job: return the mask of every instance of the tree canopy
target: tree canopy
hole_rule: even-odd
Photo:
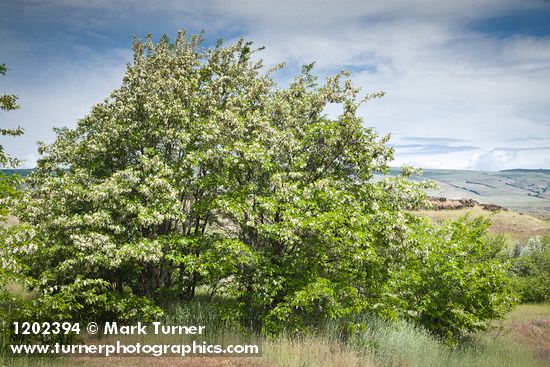
[[[15,195],[19,182],[18,177],[9,177],[2,172],[0,172],[0,223],[4,223],[6,219],[7,209],[9,199]],[[10,94],[0,94],[0,111],[11,111],[21,108],[17,103],[17,96]],[[0,143],[0,168],[10,166],[17,166],[20,162],[13,158],[5,152],[3,147]],[[12,128],[0,127],[0,136],[18,136],[24,133],[20,127],[16,128]],[[5,75],[8,69],[5,64],[0,64],[0,75]]]
[[[194,298],[199,287],[212,295],[223,294],[228,317],[247,325],[254,325],[269,333],[285,329],[304,331],[321,319],[341,320],[350,329],[357,325],[356,315],[368,313],[388,318],[408,317],[441,335],[454,335],[481,327],[484,320],[501,315],[513,301],[503,276],[505,269],[484,258],[486,225],[474,221],[440,228],[407,212],[423,203],[425,185],[406,178],[413,170],[405,167],[399,177],[374,177],[374,173],[387,174],[394,150],[386,145],[390,136],[378,136],[357,113],[359,106],[382,93],[362,95],[344,71],[320,83],[309,64],[284,88],[277,86],[272,76],[282,65],[266,70],[251,42],[240,40],[228,47],[219,42],[212,48],[202,48],[200,36],[187,37],[182,31],[173,43],[165,35],[159,42],[134,40],[134,60],[128,67],[121,86],[80,121],[75,129],[58,129],[55,143],[40,146],[41,157],[20,204],[19,217],[32,228],[32,242],[36,249],[24,259],[31,282],[43,295],[34,306],[69,317],[77,309],[79,318],[106,319],[159,316],[161,305],[169,300],[184,302]],[[327,106],[337,104],[342,112],[333,118],[326,113]],[[437,295],[435,301],[427,301],[432,292]]]
[[[17,102],[18,96],[11,94],[0,94],[0,110],[5,111],[10,111],[15,110],[20,108]],[[0,167],[11,165],[17,165],[17,161],[12,158],[6,154],[1,144],[0,146]],[[0,127],[0,135],[5,136],[17,136],[22,134],[23,130],[20,128],[10,128]],[[0,73],[3,77],[7,73],[8,67],[4,64],[0,64]]]
[[[6,284],[14,278],[20,268],[18,260],[19,250],[23,249],[26,241],[21,238],[22,241],[15,245],[9,241],[14,238],[18,231],[11,228],[5,228],[10,208],[14,199],[19,195],[20,179],[17,175],[7,176],[4,172],[0,171],[0,321],[4,321],[6,318],[4,314],[6,309],[10,309],[16,298],[6,288]],[[18,109],[17,96],[10,94],[0,94],[0,110],[5,112]],[[6,153],[2,145],[0,145],[0,168],[8,166],[16,166],[19,162]],[[11,128],[0,127],[0,136],[17,136],[22,134],[23,130],[20,128],[11,129]],[[5,75],[8,70],[6,64],[0,64],[0,74]],[[3,334],[4,322],[0,328],[0,334]],[[29,236],[25,236],[27,240]]]

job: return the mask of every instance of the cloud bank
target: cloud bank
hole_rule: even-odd
[[[176,35],[177,29],[186,28],[192,33],[205,29],[206,44],[222,37],[229,42],[241,36],[267,48],[262,55],[268,65],[286,61],[288,69],[275,76],[282,85],[305,63],[315,61],[318,74],[325,77],[346,68],[353,72],[353,80],[367,92],[386,91],[384,99],[370,102],[360,110],[367,126],[372,126],[382,134],[391,133],[396,152],[396,165],[407,163],[427,168],[446,168],[496,170],[515,168],[549,168],[548,149],[531,149],[550,137],[550,30],[550,26],[539,20],[541,14],[550,16],[550,5],[544,1],[489,0],[449,2],[423,0],[369,1],[186,1],[93,1],[47,0],[43,1],[25,1],[9,6],[0,4],[0,44],[13,70],[1,82],[3,88],[21,96],[22,110],[0,116],[2,125],[22,125],[28,133],[24,138],[2,142],[11,153],[23,158],[35,154],[35,140],[52,140],[51,126],[74,126],[76,121],[120,83],[126,63],[132,58],[129,51],[132,33],[142,37],[147,33]]]

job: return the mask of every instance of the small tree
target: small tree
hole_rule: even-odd
[[[485,321],[502,317],[517,300],[511,289],[511,280],[506,273],[511,264],[496,257],[494,245],[487,232],[490,223],[487,218],[481,217],[470,219],[466,216],[441,226],[433,225],[425,219],[419,219],[414,226],[414,230],[409,238],[412,250],[408,252],[407,259],[396,267],[392,282],[404,317],[421,325],[438,335],[447,339],[455,340],[466,332],[480,330],[486,327]]]
[[[24,235],[17,237],[17,243],[13,244],[13,240],[19,232],[17,228],[6,228],[10,205],[18,194],[20,186],[20,177],[16,175],[8,176],[0,170],[0,348],[3,346],[4,337],[7,333],[4,322],[15,307],[20,301],[17,296],[7,290],[6,286],[9,282],[19,278],[21,268],[19,258],[26,253],[25,245],[28,245],[29,238]],[[5,111],[10,111],[18,109],[17,96],[9,94],[2,94],[0,97],[0,110]],[[2,145],[0,145],[0,168],[11,166],[17,166],[19,162],[6,153]],[[7,128],[0,128],[0,135],[5,136],[20,136],[24,131],[20,128],[11,129]],[[5,64],[0,64],[0,74],[5,75],[8,69]],[[32,246],[26,249],[31,250]]]
[[[4,172],[0,171],[0,244],[4,244],[5,240],[6,232],[5,228],[7,219],[9,204],[17,193],[20,181],[18,176],[7,176]],[[0,288],[4,285],[7,269],[12,267],[7,265],[9,263],[13,264],[7,250],[4,245],[0,245],[0,256],[3,260],[0,266]],[[2,94],[0,97],[0,110],[5,111],[10,111],[18,109],[17,96],[9,94]],[[3,146],[0,144],[0,169],[9,166],[17,166],[18,161],[9,156],[4,150]],[[17,136],[22,134],[24,131],[20,128],[11,129],[7,128],[0,128],[0,135],[5,136]],[[5,75],[8,69],[5,64],[0,64],[0,74]]]
[[[524,302],[546,302],[550,301],[550,235],[546,235],[541,237],[539,236],[529,239],[519,252],[518,256],[514,260],[513,273],[514,283]]]
[[[17,103],[17,96],[10,94],[2,94],[0,97],[0,110],[5,111],[10,111],[14,110],[19,109],[19,105]],[[0,167],[5,167],[9,165],[17,165],[18,161],[6,154],[1,144],[0,146]],[[18,136],[23,134],[23,130],[19,127],[14,129],[6,128],[1,127],[0,130],[0,135],[5,136]],[[7,72],[8,68],[5,64],[0,64],[0,74],[4,76]]]
[[[30,272],[46,295],[53,298],[69,288],[71,295],[86,281],[86,291],[106,297],[107,301],[91,304],[75,299],[87,316],[121,317],[105,312],[110,300],[133,299],[132,308],[150,298],[161,304],[166,298],[191,300],[200,285],[213,293],[223,291],[230,299],[228,315],[273,333],[285,328],[304,330],[327,318],[342,320],[350,327],[356,314],[368,312],[390,317],[402,314],[393,279],[397,265],[408,259],[416,219],[406,212],[424,201],[423,186],[406,179],[408,172],[396,178],[373,179],[374,172],[386,173],[393,151],[386,146],[389,136],[379,138],[372,129],[365,128],[357,112],[359,105],[381,94],[359,96],[360,92],[343,72],[320,84],[312,74],[313,65],[306,65],[287,89],[277,89],[271,75],[278,67],[266,71],[261,61],[255,61],[251,43],[241,40],[230,46],[201,49],[199,36],[189,39],[181,32],[173,44],[165,36],[155,45],[149,36],[145,42],[134,41],[134,62],[129,65],[121,87],[83,119],[74,130],[58,129],[55,143],[42,146],[38,168],[30,180],[22,218],[34,226],[40,246],[34,257],[28,257]],[[339,104],[343,112],[333,119],[324,113],[328,104]]]

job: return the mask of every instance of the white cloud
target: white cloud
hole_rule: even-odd
[[[507,148],[497,148],[486,152],[473,154],[469,160],[469,169],[483,170],[492,171],[505,169],[524,168],[535,169],[546,168],[550,162],[550,147],[544,147],[522,148],[515,149]]]
[[[36,161],[37,163],[38,156],[33,154],[29,154],[25,156],[21,163],[20,169],[21,168],[32,168],[36,167]]]
[[[29,167],[36,159],[37,152],[36,141],[52,142],[54,138],[53,127],[75,127],[78,120],[86,115],[90,110],[92,106],[106,98],[112,90],[120,86],[127,62],[132,58],[129,51],[114,50],[103,57],[88,55],[87,61],[79,63],[66,62],[62,64],[50,65],[28,76],[25,83],[19,84],[8,84],[9,92],[18,95],[21,109],[2,114],[2,126],[21,126],[25,131],[25,135],[15,138],[3,138],[0,142],[11,155],[18,157],[25,157],[25,166]],[[5,78],[9,81],[8,74]]]
[[[502,167],[508,167],[510,163],[516,160],[517,155],[515,151],[501,150],[494,150],[489,152],[481,153],[474,154],[471,158],[470,163],[470,168],[477,170],[488,171],[493,171],[502,169]]]
[[[43,10],[71,8],[103,10],[111,21],[122,10],[126,11],[125,19],[151,13],[160,14],[175,27],[205,28],[207,34],[220,36],[239,29],[245,38],[267,47],[261,54],[269,65],[287,60],[290,69],[296,71],[298,65],[315,61],[320,75],[328,75],[347,67],[354,70],[353,80],[367,92],[384,90],[388,94],[383,99],[370,102],[361,109],[367,124],[382,133],[392,133],[394,143],[405,143],[400,139],[407,136],[460,139],[464,141],[461,145],[480,147],[482,153],[460,152],[409,156],[404,152],[396,151],[396,164],[412,160],[424,167],[501,169],[510,165],[548,167],[548,159],[536,152],[495,149],[505,145],[509,149],[527,148],[531,142],[513,139],[527,136],[550,137],[550,100],[550,38],[522,35],[506,38],[496,38],[468,30],[467,22],[500,15],[517,9],[532,9],[545,4],[541,1],[509,0],[465,0],[453,2],[430,0],[366,1],[246,1],[242,0],[201,2],[197,1],[92,1],[50,0],[32,3]],[[94,55],[95,50],[84,50],[92,60],[87,66],[66,60],[62,66],[50,68],[50,77],[43,75],[43,83],[26,87],[21,92],[23,110],[14,114],[10,121],[23,121],[28,127],[25,148],[20,150],[22,156],[28,154],[28,139],[44,134],[53,126],[73,124],[98,101],[119,84],[128,55],[115,52]],[[106,25],[92,19],[82,26],[87,31],[105,35],[92,28]],[[283,83],[288,73],[277,76]]]

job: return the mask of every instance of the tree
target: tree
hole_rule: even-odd
[[[154,315],[159,311],[146,302],[152,299],[160,305],[169,297],[185,301],[194,298],[198,286],[227,295],[229,315],[247,325],[253,324],[267,332],[277,332],[285,328],[305,330],[316,325],[320,319],[337,319],[352,328],[355,315],[366,312],[396,318],[406,311],[399,301],[394,280],[400,264],[410,257],[413,232],[419,221],[405,210],[417,207],[424,199],[423,184],[408,180],[409,167],[399,177],[375,179],[374,173],[387,174],[394,150],[386,145],[389,135],[381,138],[356,114],[361,104],[382,94],[362,96],[344,71],[320,84],[312,73],[313,65],[306,65],[288,88],[276,88],[272,75],[281,65],[266,71],[251,44],[241,40],[227,47],[201,48],[200,36],[189,39],[181,32],[173,44],[165,35],[156,45],[149,36],[144,43],[134,40],[134,61],[129,65],[121,87],[78,123],[76,129],[58,129],[55,143],[39,147],[42,156],[30,180],[20,216],[36,230],[37,251],[26,259],[37,287],[49,298],[79,288],[86,281],[86,291],[106,297],[107,301],[91,304],[76,299],[82,314],[103,318],[123,317],[105,312],[110,300],[132,299],[133,310],[141,304]],[[339,104],[343,112],[333,119],[324,112],[328,104]]]
[[[10,111],[15,110],[21,108],[17,103],[17,96],[10,94],[2,94],[0,97],[0,110],[5,111]],[[17,165],[18,161],[13,159],[4,152],[2,145],[0,145],[0,167],[4,166],[13,165]],[[5,136],[18,136],[23,134],[23,130],[19,127],[14,129],[4,128],[0,128],[0,135]],[[5,75],[8,70],[6,64],[0,64],[0,74]]]
[[[8,201],[15,196],[19,183],[19,176],[13,176],[9,177],[0,170],[0,224],[4,224],[6,222],[8,211]],[[2,94],[0,97],[0,110],[5,111],[10,111],[18,109],[17,96],[9,94]],[[19,162],[6,154],[2,145],[0,145],[0,168],[5,167],[10,165],[17,166]],[[20,127],[14,129],[4,128],[0,128],[0,135],[5,136],[18,136],[24,133]],[[5,75],[8,69],[5,64],[0,64],[0,74]]]
[[[541,236],[530,238],[522,247],[515,245],[520,249],[515,259],[513,259],[514,263],[513,267],[514,283],[520,294],[523,302],[546,302],[550,301],[550,235]]]
[[[16,175],[9,177],[0,170],[0,242],[4,243],[7,230],[4,229],[7,219],[9,205],[11,201],[17,194],[21,178]],[[5,111],[9,111],[18,109],[17,96],[9,94],[2,94],[0,97],[0,110]],[[3,286],[5,282],[8,264],[12,262],[4,246],[0,246],[0,256],[4,259],[0,267],[0,291],[4,290]],[[19,162],[6,154],[1,144],[0,147],[0,168],[10,165],[16,166]],[[21,128],[12,129],[4,128],[0,128],[0,135],[5,136],[18,136],[24,132]],[[8,69],[5,64],[0,64],[0,74],[5,75]]]
[[[19,301],[18,297],[9,292],[6,287],[8,282],[16,280],[20,274],[20,257],[25,255],[25,245],[28,245],[28,236],[17,237],[18,232],[17,228],[7,228],[7,221],[10,207],[13,201],[18,195],[21,181],[18,175],[7,176],[4,172],[0,171],[0,284],[0,320],[5,320],[12,309]],[[0,110],[5,111],[9,111],[18,109],[17,96],[9,94],[2,94],[0,97]],[[0,168],[8,166],[17,166],[19,162],[4,152],[3,145],[0,145]],[[5,136],[18,136],[24,132],[21,128],[12,129],[6,128],[0,128],[0,135]],[[0,74],[5,75],[8,69],[5,64],[0,64]],[[0,322],[0,335],[5,336],[4,323]],[[13,244],[13,238],[17,238],[17,244]],[[0,342],[0,348],[3,343]],[[31,246],[28,250],[32,250]]]

